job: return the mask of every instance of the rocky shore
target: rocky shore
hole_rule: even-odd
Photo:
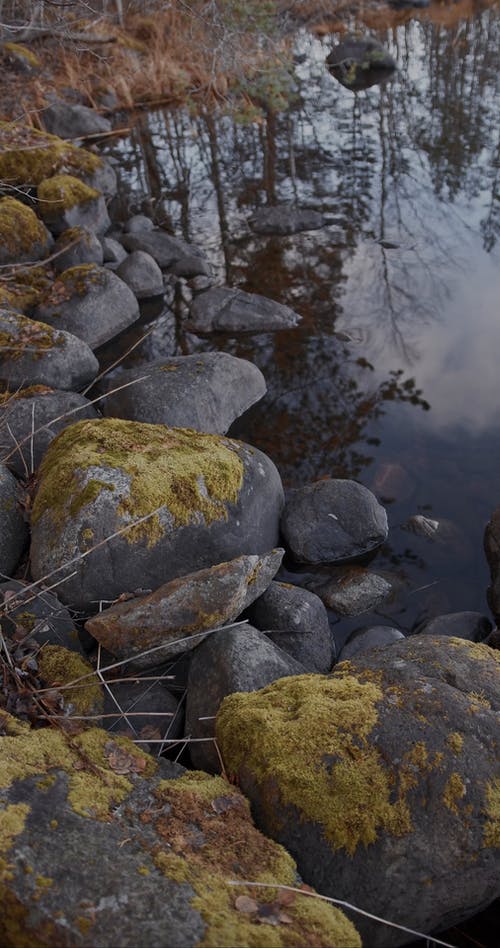
[[[98,155],[66,140],[104,130],[101,119],[83,107],[61,103],[49,113],[50,133],[13,123],[0,123],[0,413],[1,634],[0,743],[0,887],[4,908],[0,929],[4,944],[187,946],[397,946],[461,923],[500,896],[499,637],[488,617],[474,611],[432,616],[414,635],[396,626],[363,624],[363,615],[402,591],[399,576],[376,569],[376,553],[390,532],[386,511],[372,492],[356,481],[330,478],[285,493],[273,458],[227,434],[234,421],[266,394],[266,381],[257,366],[221,351],[173,357],[109,375],[101,372],[98,350],[140,319],[142,300],[160,297],[178,282],[189,285],[193,298],[185,328],[195,334],[291,331],[300,326],[300,313],[265,297],[215,285],[204,253],[137,214],[119,228],[107,212],[116,187],[115,169]],[[249,225],[279,234],[322,225],[298,209],[274,208]],[[500,507],[487,527],[485,547],[492,574],[489,604],[496,622],[500,611]],[[415,514],[405,527],[437,543],[448,525]],[[345,643],[332,632],[331,614],[360,621]]]

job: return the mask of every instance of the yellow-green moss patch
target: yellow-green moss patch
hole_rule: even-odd
[[[24,62],[32,69],[36,69],[40,68],[41,64],[39,59],[33,51],[23,44],[20,44],[12,42],[3,43],[3,50],[7,53]]]
[[[45,645],[41,650],[38,658],[39,672],[46,685],[51,686],[56,683],[65,685],[93,672],[92,666],[78,653],[58,645]],[[84,682],[80,682],[73,688],[63,690],[66,712],[71,705],[77,715],[90,715],[102,712],[104,702],[102,688],[98,679],[93,677]]]
[[[458,802],[465,796],[466,788],[463,779],[457,772],[452,772],[443,791],[443,802],[451,811],[457,815],[459,814]]]
[[[61,174],[41,181],[37,190],[40,212],[43,217],[50,220],[53,216],[78,205],[85,204],[96,199],[100,196],[100,192],[89,186],[79,179],[71,175]]]
[[[10,877],[10,866],[6,857],[12,845],[14,839],[23,831],[30,808],[28,804],[19,803],[9,805],[3,809],[0,807],[0,880]]]
[[[0,350],[3,350],[3,357],[16,360],[26,353],[35,359],[40,357],[49,350],[55,347],[64,345],[64,337],[58,332],[47,325],[30,319],[19,314],[14,314],[10,320],[13,329],[6,328],[8,323],[4,320],[4,328],[0,333]]]
[[[467,657],[479,661],[486,661],[487,663],[496,662],[500,667],[500,651],[491,648],[487,645],[472,642],[468,640],[456,637],[448,637],[447,642],[450,648],[465,652]]]
[[[18,185],[24,184],[35,185],[63,170],[77,176],[92,175],[103,167],[102,158],[57,137],[17,123],[0,122],[0,178],[5,182]]]
[[[487,817],[487,821],[484,828],[484,845],[497,848],[500,848],[500,778],[496,777],[487,784],[485,794],[486,801],[485,812]]]
[[[0,405],[3,405],[12,400],[17,400],[30,397],[37,395],[53,394],[54,389],[44,385],[40,384],[38,385],[33,385],[26,388],[10,392],[7,390],[0,392]]]
[[[459,754],[463,748],[464,739],[462,735],[458,732],[451,732],[447,738],[447,743],[449,747],[453,750],[455,754]]]
[[[36,523],[46,512],[56,526],[63,524],[69,513],[79,510],[89,481],[103,480],[98,471],[108,468],[124,471],[130,478],[128,493],[122,491],[116,512],[125,524],[143,517],[149,517],[145,522],[127,530],[124,535],[131,544],[145,538],[151,546],[160,539],[166,529],[155,510],[167,507],[176,527],[203,519],[207,524],[215,520],[227,519],[227,503],[236,503],[243,481],[243,464],[236,451],[236,443],[215,435],[117,419],[100,419],[79,422],[66,428],[51,444],[41,465],[40,487],[33,507],[32,522]]]
[[[12,197],[5,197],[0,199],[0,246],[6,247],[13,259],[17,258],[17,262],[23,257],[35,250],[37,244],[48,245],[48,235],[46,229],[33,210]]]

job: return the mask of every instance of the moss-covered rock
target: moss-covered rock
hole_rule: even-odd
[[[157,946],[240,946],[301,948],[305,945],[327,945],[331,948],[358,948],[360,941],[356,930],[340,911],[304,894],[280,902],[278,885],[300,885],[292,858],[279,846],[262,836],[252,824],[246,799],[224,781],[198,772],[179,776],[182,768],[143,756],[131,742],[94,729],[72,737],[51,729],[31,731],[0,711],[0,865],[1,918],[0,935],[5,946],[34,945],[139,945],[149,948]],[[244,895],[253,900],[252,913],[242,910],[237,897]],[[264,882],[266,888],[255,890],[245,886],[246,881]]]
[[[56,386],[61,389],[78,389],[93,379],[98,372],[98,363],[90,349],[84,341],[71,334],[5,309],[0,309],[0,382],[12,388],[42,384]]]
[[[53,242],[50,233],[36,215],[33,210],[14,198],[6,197],[0,199],[0,264],[18,263],[39,260],[47,255]]]
[[[68,174],[60,174],[42,180],[38,186],[37,191],[40,213],[43,219],[52,232],[58,235],[72,227],[85,227],[96,233],[103,233],[110,227],[110,221],[105,202],[103,197],[99,191],[91,187],[78,178]]]
[[[21,267],[17,266],[5,271],[0,280],[0,308],[10,308],[30,316],[34,307],[40,303],[49,290],[52,280],[44,266],[31,266]]]
[[[37,657],[39,674],[45,687],[62,688],[64,699],[64,712],[65,720],[85,718],[91,719],[99,717],[103,710],[104,703],[103,688],[98,678],[93,673],[93,669],[89,662],[76,652],[59,645],[47,644],[42,647]],[[80,679],[76,686],[71,684]]]
[[[258,826],[290,849],[305,880],[326,895],[341,898],[379,916],[423,932],[456,924],[499,895],[499,759],[500,659],[492,649],[460,639],[418,636],[365,653],[337,666],[332,676],[303,676],[280,680],[257,693],[232,695],[225,700],[217,718],[217,736],[227,771],[236,775],[244,792],[249,796]],[[408,939],[405,934],[364,919],[358,923],[363,937],[370,946],[400,945]]]
[[[145,587],[155,589],[163,582],[246,553],[264,553],[276,546],[278,538],[278,518],[284,500],[280,478],[272,462],[264,454],[239,442],[214,435],[114,419],[80,422],[67,428],[51,444],[41,466],[39,489],[34,503],[32,521],[32,567],[35,578],[55,569],[62,572],[67,561],[77,560],[68,572],[76,569],[77,575],[61,585],[61,596],[74,605],[89,608],[91,601],[115,598],[123,592]],[[92,543],[85,539],[91,529]],[[90,545],[99,547],[90,554]]]
[[[3,54],[6,56],[8,63],[13,65],[19,71],[29,73],[37,72],[41,67],[40,61],[36,54],[25,45],[13,42],[8,42],[3,44],[2,49]]]

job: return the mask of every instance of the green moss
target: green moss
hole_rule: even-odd
[[[459,814],[458,801],[464,797],[466,792],[466,788],[463,780],[457,772],[453,772],[450,776],[443,791],[443,802],[451,811],[457,815]]]
[[[201,914],[207,926],[200,945],[210,948],[225,946],[248,948],[301,948],[305,945],[326,945],[338,948],[359,948],[360,940],[354,928],[341,912],[318,900],[299,895],[286,909],[289,924],[261,925],[258,917],[244,914],[234,906],[239,895],[247,895],[261,905],[274,902],[279,894],[275,884],[297,885],[296,866],[289,854],[280,846],[259,833],[252,824],[247,800],[221,778],[194,772],[174,781],[162,781],[157,790],[160,806],[157,811],[164,814],[155,823],[156,832],[167,844],[152,856],[158,868],[169,878],[190,884],[195,893],[190,904]],[[246,880],[258,881],[266,884],[265,888],[257,890],[243,885]],[[227,884],[229,879],[241,880],[242,885],[235,888]]]
[[[36,54],[25,45],[12,42],[3,43],[3,48],[5,52],[11,54],[15,57],[24,61],[31,69],[38,69],[41,65],[40,61]]]
[[[447,642],[448,646],[452,649],[464,652],[467,658],[475,661],[491,663],[496,662],[500,667],[500,651],[491,648],[487,645],[472,642],[468,640],[456,637],[448,637]]]
[[[13,841],[24,829],[27,817],[30,811],[30,807],[27,804],[19,803],[10,805],[4,809],[0,809],[0,881],[7,879],[11,877],[12,871],[6,858],[12,845]]]
[[[51,686],[55,684],[67,684],[92,672],[92,666],[78,653],[58,645],[44,645],[38,656],[39,672],[46,685]],[[72,706],[76,715],[98,714],[102,712],[104,703],[102,688],[98,679],[93,677],[84,682],[79,682],[74,689],[64,689],[65,707],[66,713]]]
[[[75,206],[85,204],[96,199],[100,196],[100,192],[92,188],[76,177],[64,173],[42,180],[38,185],[37,194],[40,212],[43,218],[49,220],[53,217]]]
[[[487,818],[484,828],[484,833],[483,837],[485,846],[499,848],[500,846],[500,777],[495,777],[487,784],[485,792],[486,804],[484,812]]]
[[[464,741],[463,737],[460,733],[456,732],[451,732],[447,738],[447,743],[449,747],[453,750],[455,754],[459,754],[462,750]]]
[[[29,311],[35,306],[42,301],[51,284],[50,278],[43,267],[26,266],[11,268],[6,271],[7,275],[0,278],[0,306],[8,307],[22,311]]]
[[[0,333],[0,350],[4,350],[3,357],[12,360],[20,359],[25,353],[36,359],[40,357],[50,349],[64,345],[64,337],[47,325],[30,319],[19,314],[14,314],[10,320],[12,327],[10,332],[6,327]],[[4,328],[8,322],[4,319]]]
[[[33,385],[26,388],[17,390],[12,392],[8,391],[0,392],[0,406],[12,400],[17,400],[32,397],[38,395],[52,394],[55,390],[45,385],[38,384],[40,385]]]
[[[18,123],[0,122],[0,179],[7,183],[18,185],[37,185],[42,181],[63,170],[77,176],[92,175],[104,166],[101,158],[55,136]]]
[[[38,875],[35,880],[37,887],[42,888],[50,888],[53,884],[54,880],[52,878],[43,876],[44,875]]]
[[[121,493],[116,512],[124,524],[148,515],[148,520],[126,531],[124,535],[131,544],[146,539],[149,545],[154,545],[163,535],[166,528],[154,511],[166,506],[176,526],[204,520],[207,524],[215,520],[227,519],[227,503],[236,503],[243,481],[243,464],[235,450],[236,443],[215,435],[115,419],[101,419],[79,422],[66,428],[50,445],[40,468],[40,486],[33,507],[32,522],[36,523],[46,513],[57,528],[64,523],[68,515],[82,508],[81,500],[90,481],[95,482],[104,467],[123,471],[131,478],[128,490]]]
[[[37,249],[36,244],[48,245],[48,234],[43,224],[37,217],[33,210],[12,197],[5,197],[0,199],[0,246],[6,247],[11,255],[19,261],[21,257],[25,257]]]

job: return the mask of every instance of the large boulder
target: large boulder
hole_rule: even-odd
[[[0,201],[0,265],[6,264],[37,261],[47,256],[53,243],[52,237],[49,231],[39,219],[32,209],[12,197],[2,197]]]
[[[223,287],[215,287],[197,295],[192,303],[189,318],[186,325],[190,331],[203,334],[215,331],[232,332],[267,332],[295,328],[302,318],[290,307],[258,294],[251,294],[235,288]]]
[[[358,934],[342,912],[311,897],[281,898],[280,886],[301,886],[294,862],[284,850],[258,832],[252,822],[247,801],[238,790],[219,777],[184,772],[176,763],[155,761],[129,741],[96,728],[70,737],[49,728],[34,731],[0,711],[0,821],[2,828],[2,851],[0,939],[4,945],[43,945],[112,948],[117,945],[147,948],[195,948],[199,946],[273,945],[277,948],[319,944],[335,948],[361,948]],[[244,887],[247,880],[264,883],[262,890]]]
[[[42,303],[35,310],[35,318],[71,333],[85,341],[91,349],[96,349],[127,328],[139,318],[139,305],[130,288],[112,272],[93,263],[70,268],[59,275]]]
[[[387,516],[385,510],[378,502],[374,494],[363,486],[350,479],[325,479],[292,491],[289,496],[282,516],[281,529],[287,546],[294,559],[300,562],[316,564],[341,561],[360,556],[377,548],[387,538],[388,532]]]
[[[301,208],[285,205],[277,205],[257,209],[249,219],[249,224],[256,233],[267,235],[288,235],[303,231],[323,228],[325,221],[322,213],[313,209]]]
[[[169,580],[244,554],[264,553],[277,546],[279,517],[283,502],[282,482],[274,465],[265,454],[240,442],[214,435],[114,419],[103,419],[70,425],[52,442],[41,465],[39,488],[33,505],[31,561],[34,578],[55,572],[60,579],[75,571],[60,587],[59,592],[64,601],[93,612],[99,599],[111,600],[139,588],[155,589]]]
[[[484,908],[500,894],[499,744],[498,715],[500,708],[500,656],[489,647],[455,638],[415,636],[379,649],[373,649],[338,665],[331,677],[303,676],[279,681],[257,693],[232,695],[224,701],[217,719],[216,735],[227,772],[235,773],[243,792],[249,797],[258,826],[292,852],[304,879],[325,895],[343,899],[376,916],[424,933],[453,926]],[[363,916],[357,919],[364,943],[376,948],[406,944],[413,936]]]
[[[0,382],[14,390],[40,384],[66,390],[79,389],[94,379],[98,372],[99,364],[88,345],[80,338],[58,327],[53,327],[42,322],[33,320],[10,310],[0,309]]]
[[[106,397],[102,404],[104,415],[158,424],[166,424],[173,427],[189,427],[201,431],[224,434],[236,418],[262,397],[266,391],[265,379],[259,369],[248,361],[223,352],[211,352],[165,359],[123,372],[105,384],[105,392],[130,382],[134,383]]]

